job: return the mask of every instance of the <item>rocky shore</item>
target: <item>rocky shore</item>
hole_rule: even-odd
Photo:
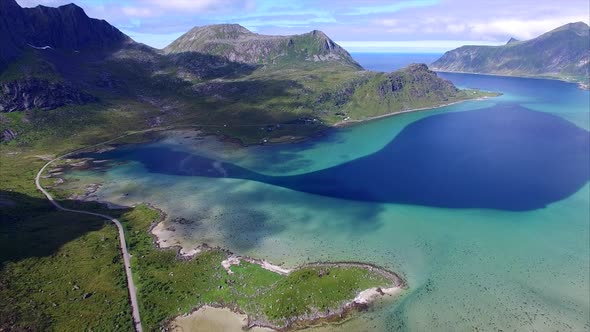
[[[242,328],[246,329],[261,328],[274,331],[285,331],[301,329],[324,323],[340,323],[353,313],[368,309],[374,302],[380,299],[391,298],[401,294],[408,287],[404,279],[394,272],[388,270],[373,264],[360,262],[316,262],[302,265],[292,269],[273,264],[265,260],[244,256],[237,255],[223,248],[212,247],[204,243],[200,246],[187,250],[179,245],[161,247],[156,229],[166,218],[165,212],[158,208],[148,204],[153,209],[158,210],[161,219],[151,225],[150,232],[154,239],[154,247],[159,250],[176,250],[178,259],[187,260],[193,259],[203,252],[209,250],[219,250],[225,252],[227,257],[221,264],[229,275],[233,273],[230,267],[245,262],[258,265],[265,269],[281,275],[288,275],[298,270],[311,267],[324,269],[337,268],[362,268],[377,274],[389,281],[389,285],[385,287],[376,287],[362,290],[351,300],[342,304],[338,308],[334,308],[323,311],[316,310],[304,315],[289,318],[285,325],[278,325],[266,319],[254,319],[235,305],[224,305],[214,304],[202,305],[195,308],[188,314],[180,316],[167,323],[166,331],[178,331],[174,329],[178,318],[182,319],[194,314],[199,315],[199,310],[209,307],[220,308],[226,308],[237,315],[246,315],[246,320]]]

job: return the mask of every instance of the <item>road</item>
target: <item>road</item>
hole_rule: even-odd
[[[81,150],[76,150],[47,162],[39,171],[36,176],[35,181],[36,186],[57,209],[64,211],[95,216],[109,220],[114,223],[118,230],[121,250],[123,257],[125,273],[126,273],[127,284],[135,330],[137,332],[142,332],[142,328],[136,292],[131,269],[130,258],[127,248],[124,231],[122,224],[116,219],[107,215],[87,211],[70,209],[64,207],[54,200],[50,193],[43,188],[40,182],[41,177],[46,168],[53,163],[59,160],[78,152]],[[133,132],[102,143],[97,144],[93,146],[84,148],[87,149],[107,143],[138,132]]]

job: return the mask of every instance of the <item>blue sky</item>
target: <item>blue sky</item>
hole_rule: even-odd
[[[194,26],[221,23],[238,23],[255,32],[267,34],[297,34],[316,29],[324,31],[333,39],[352,52],[442,52],[466,44],[503,44],[510,38],[528,39],[566,23],[581,21],[588,23],[590,15],[590,4],[588,0],[403,0],[399,1],[373,0],[301,0],[297,1],[261,0],[76,0],[76,4],[84,8],[89,16],[105,19],[136,40],[158,48],[163,47]],[[22,6],[29,7],[39,5],[56,6],[68,3],[73,0],[17,0]]]

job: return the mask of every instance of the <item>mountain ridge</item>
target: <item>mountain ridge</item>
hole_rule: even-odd
[[[15,0],[2,0],[0,7],[0,37],[7,43],[0,49],[0,67],[23,54],[28,48],[49,49],[57,49],[75,51],[87,49],[102,49],[115,47],[133,40],[106,21],[87,17],[83,9],[73,3],[57,7],[50,7],[39,5],[32,8],[21,8]]]
[[[206,126],[205,131],[239,139],[245,144],[304,139],[343,121],[357,121],[411,109],[431,107],[490,94],[459,90],[423,65],[416,65],[390,74],[366,71],[343,49],[322,32],[317,30],[294,36],[272,36],[256,34],[237,24],[230,24],[195,27],[162,51],[136,42],[105,21],[89,18],[79,6],[71,5],[54,8],[41,6],[24,10],[13,0],[0,1],[2,28],[0,33],[10,47],[2,47],[2,60],[6,60],[7,67],[0,69],[0,132],[6,132],[5,140],[24,142],[43,138],[42,131],[49,137],[69,132],[73,121],[77,132],[96,126],[103,132],[138,129],[182,123]],[[65,125],[64,130],[55,129]]]
[[[496,46],[463,46],[447,52],[440,58],[432,64],[433,69],[440,71],[475,73],[515,76],[527,76],[557,78],[572,81],[587,82],[589,77],[590,55],[590,27],[583,22],[575,22],[561,26],[532,39],[523,41],[516,41],[512,38],[506,45]]]
[[[252,32],[238,24],[216,24],[197,27],[193,28],[167,46],[162,51],[166,54],[176,54],[190,52],[220,56],[234,62],[256,65],[278,65],[304,61],[309,62],[335,62],[360,69],[362,68],[350,55],[346,50],[337,44],[324,33],[318,30],[313,30],[307,33],[296,35],[264,35]]]

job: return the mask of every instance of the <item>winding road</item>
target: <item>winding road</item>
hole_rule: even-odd
[[[153,131],[151,130],[132,132],[115,138],[98,144],[73,151],[49,161],[40,169],[35,178],[35,185],[57,209],[64,211],[95,216],[109,220],[114,223],[118,230],[121,250],[123,257],[129,295],[135,330],[137,332],[142,332],[142,328],[135,286],[132,274],[130,258],[127,248],[123,226],[118,220],[110,216],[103,214],[80,210],[65,208],[56,201],[48,191],[43,188],[40,182],[41,176],[47,167],[53,163],[80,151],[99,146],[119,139],[123,137],[142,132]]]

